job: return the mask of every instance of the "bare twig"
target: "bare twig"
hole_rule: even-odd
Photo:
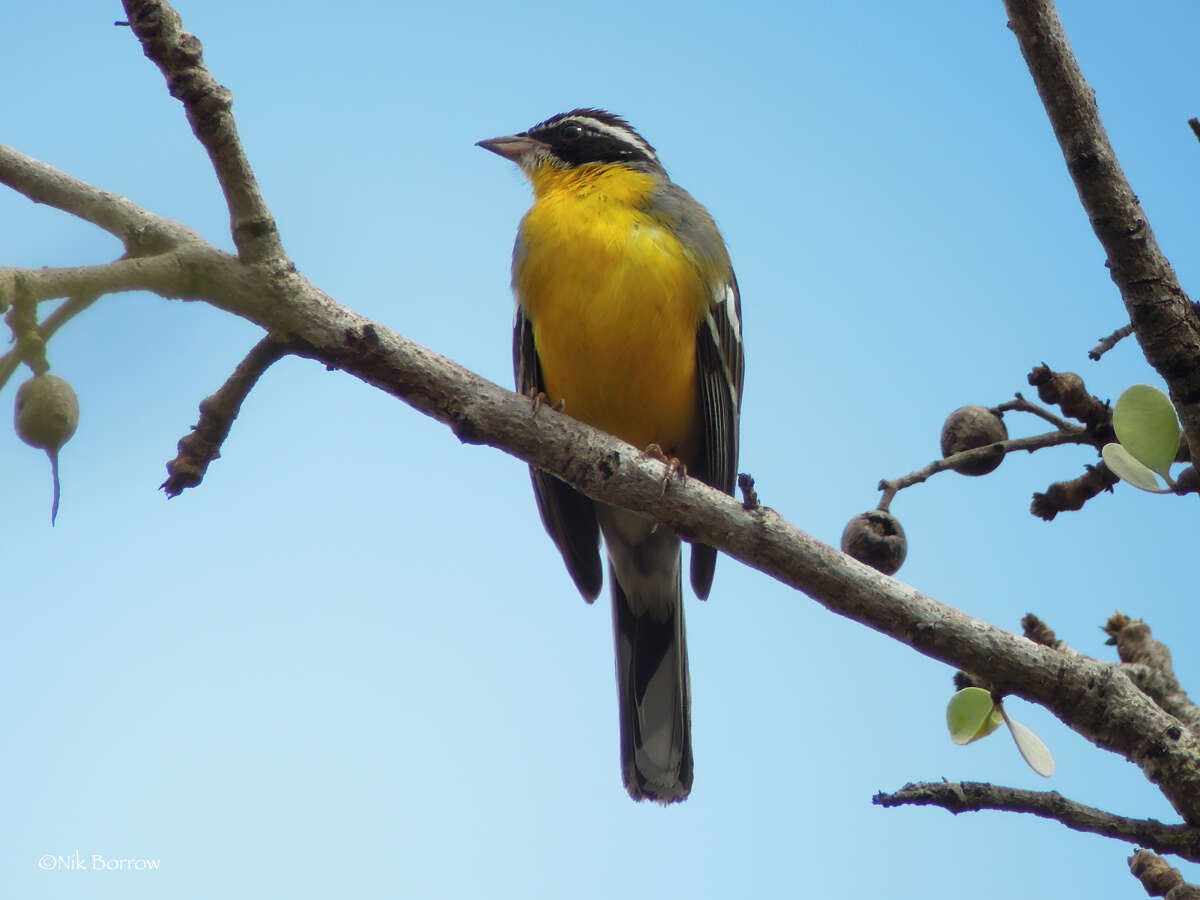
[[[256,344],[218,391],[201,402],[199,420],[191,432],[179,441],[177,457],[167,463],[168,479],[160,486],[169,497],[175,497],[186,489],[200,484],[209,464],[219,456],[219,450],[240,410],[245,399],[260,377],[269,367],[290,351],[288,346],[267,336]]]
[[[1200,828],[1187,825],[1168,825],[1152,819],[1134,819],[1117,815],[1072,801],[1055,792],[1038,792],[974,782],[909,783],[892,794],[877,793],[872,802],[883,807],[906,805],[925,805],[941,807],[954,814],[987,810],[1027,813],[1057,821],[1073,830],[1100,835],[1137,844],[1194,861],[1200,861]]]
[[[992,411],[998,414],[1010,411],[1026,412],[1037,416],[1048,422],[1060,431],[1073,431],[1078,427],[1056,415],[1050,410],[1029,401],[1018,391],[1014,396],[1014,400],[1004,402],[995,407],[992,407]]]
[[[182,102],[194,134],[207,152],[221,186],[230,215],[232,236],[240,258],[247,262],[261,262],[268,259],[279,260],[284,256],[275,222],[262,196],[248,160],[245,156],[231,111],[232,96],[229,90],[217,83],[203,62],[200,40],[182,30],[180,16],[169,4],[155,0],[123,0],[128,21],[146,56],[156,64],[165,78],[171,95]]]
[[[1096,361],[1100,360],[1103,355],[1116,346],[1116,344],[1133,333],[1133,328],[1132,324],[1128,324],[1116,330],[1109,335],[1101,339],[1095,348],[1089,351],[1088,355],[1090,359]]]
[[[1020,451],[1034,452],[1040,449],[1068,444],[1089,444],[1093,441],[1086,429],[1068,424],[1070,430],[1050,432],[1039,435],[1013,439],[986,445],[934,460],[921,469],[896,479],[886,479],[879,482],[878,488],[883,494],[877,508],[887,510],[891,502],[900,491],[925,481],[930,477],[941,472],[951,470],[957,466],[989,458],[998,446],[1002,448],[1005,455]]]
[[[1120,290],[1129,317],[1146,358],[1165,381],[1184,428],[1193,458],[1200,458],[1200,318],[1161,251],[1137,197],[1125,177],[1101,122],[1094,93],[1080,71],[1051,0],[1004,0],[1010,22],[1062,150],[1067,167],[1096,234],[1106,253],[1111,275]]]
[[[973,463],[1002,458],[1010,453],[1024,450],[1032,453],[1040,449],[1067,444],[1088,444],[1098,447],[1111,438],[1110,415],[1107,406],[1084,392],[1088,402],[1084,404],[1067,402],[1063,409],[1070,414],[1078,413],[1087,424],[1084,428],[1067,421],[1050,410],[1029,401],[1018,391],[1013,398],[989,409],[998,416],[1008,412],[1026,412],[1037,416],[1054,425],[1059,430],[1030,437],[1011,439],[981,446],[933,461],[921,469],[900,478],[880,480],[878,489],[883,492],[877,508],[886,512],[899,491],[924,482],[930,477],[943,471],[960,471]],[[1057,392],[1044,390],[1058,384],[1064,377],[1051,372],[1043,365],[1034,370],[1034,374],[1043,371],[1053,378],[1049,384],[1030,375],[1030,380],[1051,403],[1062,399]],[[1076,379],[1082,388],[1082,380],[1070,373],[1065,374]]]
[[[1193,117],[1188,120],[1188,124],[1196,137],[1200,140],[1200,119]]]

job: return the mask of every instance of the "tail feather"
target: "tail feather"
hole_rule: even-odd
[[[660,621],[651,613],[634,614],[615,576],[612,580],[621,744],[622,774],[626,789],[634,799],[652,799],[666,804],[686,798],[691,789],[693,766],[690,732],[690,688],[682,605],[677,603],[666,621]]]
[[[642,519],[615,522],[603,515],[600,520],[609,552],[621,745],[622,776],[627,790],[634,799],[651,799],[665,804],[685,799],[691,790],[693,772],[690,726],[690,689],[682,597],[679,538],[667,529],[654,529]]]

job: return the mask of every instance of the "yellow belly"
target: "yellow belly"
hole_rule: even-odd
[[[514,272],[514,288],[533,329],[546,392],[553,402],[564,401],[566,413],[642,448],[653,442],[687,461],[697,413],[696,335],[709,301],[704,281],[673,236],[644,214],[602,196],[554,192],[540,198],[523,222],[524,248]]]

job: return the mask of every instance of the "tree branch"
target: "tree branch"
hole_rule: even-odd
[[[1059,431],[1072,431],[1077,427],[1058,416],[1051,411],[1027,400],[1020,392],[1016,392],[1013,400],[1004,402],[992,408],[993,412],[1000,414],[1010,411],[1026,412],[1038,416],[1052,425]]]
[[[177,457],[167,463],[168,479],[160,486],[169,497],[178,496],[182,491],[200,484],[209,464],[220,455],[219,451],[241,409],[242,404],[261,376],[267,369],[290,351],[289,346],[266,336],[256,344],[218,391],[201,402],[199,420],[191,432],[179,441]]]
[[[899,491],[923,482],[937,473],[954,469],[958,466],[989,458],[1000,447],[1004,455],[1020,451],[1034,452],[1040,449],[1068,444],[1092,444],[1093,437],[1085,428],[1067,425],[1070,430],[1049,432],[1038,435],[1007,440],[978,447],[933,460],[922,468],[896,479],[880,481],[878,487],[883,493],[877,508],[887,510],[891,502]]]
[[[1082,204],[1107,255],[1112,278],[1118,286],[1143,353],[1165,382],[1181,419],[1193,458],[1200,458],[1200,318],[1161,251],[1138,200],[1125,177],[1103,127],[1093,92],[1083,77],[1051,0],[1004,0],[1009,20],[1054,130]]]
[[[1171,853],[1192,861],[1200,861],[1200,828],[1187,825],[1168,825],[1152,819],[1131,819],[1072,801],[1055,792],[1038,792],[974,782],[909,783],[894,793],[877,793],[872,802],[878,806],[924,805],[941,807],[954,814],[990,809],[1031,814],[1059,822],[1072,830],[1100,835],[1130,842],[1165,853]]]
[[[1085,473],[1074,479],[1052,483],[1047,488],[1045,492],[1034,492],[1030,510],[1033,515],[1051,522],[1059,512],[1080,510],[1088,501],[1105,492],[1111,492],[1120,479],[1101,461],[1095,464],[1087,464]]]
[[[1126,324],[1100,340],[1096,347],[1089,351],[1088,356],[1094,361],[1100,360],[1104,354],[1115,347],[1119,342],[1133,333],[1133,326],[1130,324]]]
[[[1131,872],[1142,884],[1148,896],[1162,897],[1166,900],[1200,900],[1200,887],[1185,882],[1180,872],[1154,853],[1147,850],[1138,850],[1128,860]]]
[[[1083,422],[1093,437],[1094,444],[1099,450],[1106,443],[1116,439],[1112,427],[1112,410],[1110,404],[1089,393],[1083,379],[1075,372],[1056,372],[1043,363],[1033,368],[1027,376],[1028,383],[1038,391],[1039,398],[1045,402],[1057,405],[1062,409],[1065,415]]]
[[[180,249],[147,257],[125,257],[110,263],[80,267],[23,269],[0,266],[0,285],[21,278],[23,286],[38,302],[76,296],[92,296],[142,290],[154,292],[164,297],[196,299],[205,288],[194,279],[204,258],[219,251],[197,238]]]
[[[1111,636],[1107,643],[1117,646],[1119,657],[1127,673],[1136,685],[1168,713],[1178,719],[1186,727],[1200,732],[1200,710],[1187,694],[1174,673],[1170,649],[1152,636],[1150,627],[1142,620],[1134,620],[1118,612],[1108,620],[1103,630]]]
[[[166,249],[183,239],[199,237],[193,231],[179,223],[151,214],[122,196],[99,189],[5,145],[0,145],[0,182],[22,194],[35,203],[48,205],[81,218],[112,234],[122,241],[129,255],[141,255]]]
[[[64,324],[89,307],[96,301],[97,295],[71,297],[58,307],[37,325],[37,332],[44,344]],[[21,363],[21,347],[15,347],[0,357],[0,389],[2,389]]]
[[[182,30],[180,16],[170,5],[159,0],[123,0],[131,29],[142,45],[144,54],[159,68],[166,80],[170,94],[183,103],[192,131],[207,152],[223,192],[230,215],[232,236],[240,258],[249,263],[284,257],[275,221],[262,196],[250,165],[243,150],[231,110],[232,93],[215,80],[203,62],[201,43],[196,37]]]

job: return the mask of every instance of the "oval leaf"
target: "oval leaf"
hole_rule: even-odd
[[[1010,718],[1001,706],[1001,713],[1006,724],[1021,755],[1028,765],[1037,773],[1045,777],[1049,777],[1055,772],[1055,764],[1052,756],[1047,746],[1032,730]]]
[[[1166,475],[1179,449],[1180,429],[1174,408],[1166,394],[1154,387],[1146,385],[1133,385],[1121,394],[1113,411],[1113,425],[1119,441],[1132,456],[1153,471]]]
[[[955,693],[949,702],[947,709],[947,724],[952,740],[957,744],[964,745],[981,738],[995,730],[1003,722],[1002,718],[996,715],[992,698],[989,692],[977,687],[969,687]]]
[[[1137,488],[1154,493],[1164,493],[1165,489],[1153,471],[1133,457],[1122,444],[1111,443],[1104,446],[1101,453],[1105,463],[1112,472],[1123,480]]]

